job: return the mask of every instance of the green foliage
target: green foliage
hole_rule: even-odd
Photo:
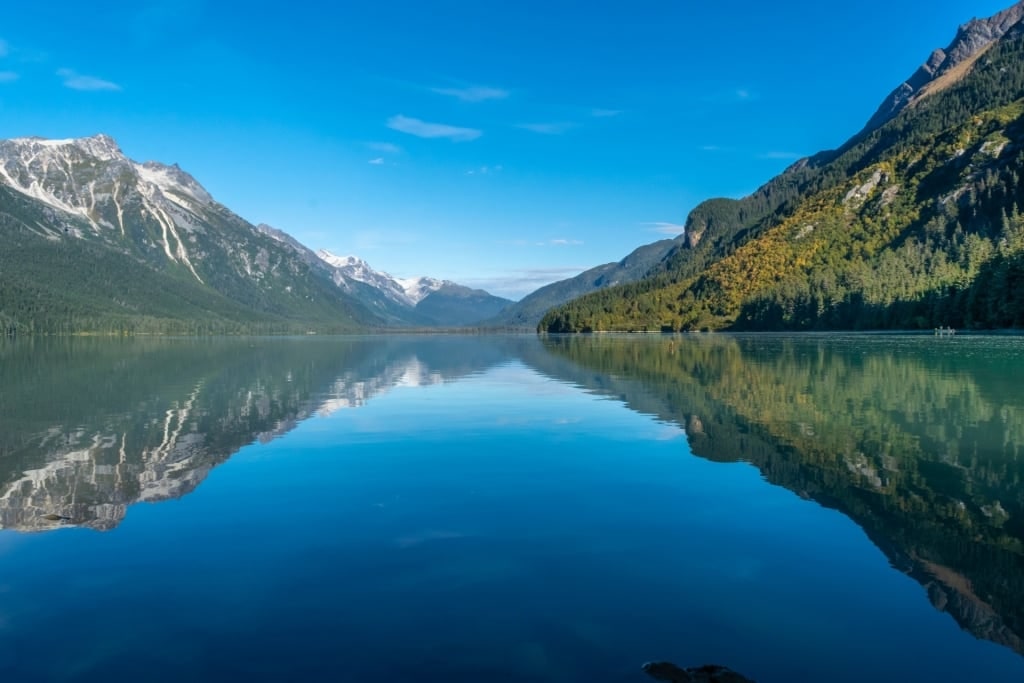
[[[589,294],[548,312],[537,329],[550,332],[582,332],[598,330],[667,331],[727,328],[765,330],[924,328],[946,325],[977,328],[1022,326],[1020,218],[1024,205],[1024,40],[1018,34],[1000,41],[962,80],[920,101],[880,128],[860,135],[840,149],[798,163],[744,200],[710,200],[694,209],[687,221],[687,246],[670,255],[657,272],[637,282]]]
[[[71,222],[67,218],[0,185],[0,319],[0,334],[278,334],[310,331],[342,332],[373,324],[376,319],[357,304],[339,295],[332,283],[302,263],[290,262],[295,270],[279,281],[271,281],[273,276],[253,282],[232,274],[230,265],[217,258],[224,252],[211,249],[209,259],[201,264],[203,283],[182,265],[161,257],[148,259],[131,241],[113,245]],[[271,240],[242,226],[237,233],[251,241],[235,245],[237,249],[263,250],[284,262]],[[68,236],[71,230],[80,230],[82,237]]]
[[[588,293],[610,287],[618,283],[637,281],[647,275],[682,244],[678,237],[645,245],[635,250],[619,262],[604,264],[588,270],[574,277],[544,286],[503,310],[496,316],[480,324],[493,328],[534,328],[548,310]]]
[[[312,329],[352,330],[351,324],[327,323],[331,319],[310,307],[292,316],[266,313],[233,300],[181,273],[157,271],[102,245],[80,240],[47,240],[27,231],[6,230],[4,247],[0,252],[0,322],[7,334],[66,334],[80,332],[107,334],[201,334],[300,333]],[[335,309],[332,318],[344,321]]]
[[[693,454],[715,461],[753,463],[768,480],[849,515],[889,557],[892,563],[925,584],[934,584],[936,566],[978,595],[984,606],[966,601],[949,610],[977,635],[1021,649],[1024,630],[1024,412],[1015,372],[1019,364],[1016,345],[972,339],[940,340],[933,337],[840,339],[813,335],[791,338],[757,335],[735,337],[717,334],[637,338],[612,335],[547,337],[543,342],[552,355],[572,361],[578,368],[560,375],[596,393],[610,395],[637,410],[683,426]],[[963,343],[977,350],[966,362]],[[992,619],[992,610],[1004,620],[1005,627]]]

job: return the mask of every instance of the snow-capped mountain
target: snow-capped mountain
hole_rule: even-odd
[[[17,299],[0,312],[0,323],[9,328],[66,330],[79,325],[130,330],[143,316],[148,321],[177,321],[166,329],[192,329],[201,320],[206,329],[236,329],[240,326],[262,325],[261,329],[286,329],[293,325],[327,325],[341,329],[381,323],[351,295],[335,286],[326,274],[219,203],[194,178],[176,165],[130,160],[110,136],[100,135],[77,139],[18,138],[0,141],[0,233],[4,237],[0,258],[0,287]]]
[[[438,291],[447,286],[457,286],[456,283],[445,280],[444,281],[424,276],[411,278],[400,278],[396,280],[403,289],[408,299],[416,305],[431,294]]]
[[[51,140],[33,137],[0,140],[0,287],[0,329],[8,331],[138,330],[142,318],[152,331],[229,330],[291,331],[316,327],[342,331],[357,327],[422,326],[456,326],[474,323],[497,312],[511,302],[435,278],[396,279],[356,258],[315,253],[286,233],[266,225],[254,226],[217,202],[197,180],[176,165],[130,160],[109,135],[75,139]]]
[[[411,307],[417,306],[423,299],[447,285],[455,285],[455,283],[427,277],[419,277],[403,279],[396,278],[385,272],[375,270],[364,260],[355,256],[339,256],[322,249],[317,252],[318,257],[349,279],[368,284],[382,291],[393,300]]]
[[[339,256],[322,249],[316,253],[323,262],[333,269],[335,282],[342,286],[343,281],[362,283],[369,286],[386,297],[388,301],[406,309],[405,320],[411,324],[434,326],[459,326],[470,325],[493,316],[513,302],[509,300],[494,296],[482,290],[475,290],[450,281],[423,276],[411,278],[396,278],[386,272],[374,270],[365,260],[355,256]],[[370,304],[370,309],[377,310],[380,305]]]

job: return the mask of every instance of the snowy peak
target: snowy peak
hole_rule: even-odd
[[[366,261],[354,256],[338,256],[329,251],[321,249],[316,253],[320,258],[330,265],[336,268],[352,268],[362,270],[371,273],[383,274],[373,270]]]
[[[434,292],[438,291],[447,285],[454,284],[448,281],[443,281],[428,277],[417,277],[415,278],[397,279],[398,284],[400,285],[408,298],[415,305]]]
[[[212,196],[190,175],[182,170],[175,164],[169,166],[153,161],[148,161],[142,164],[133,163],[134,169],[142,180],[157,186],[163,191],[180,196],[184,195],[204,204],[208,204],[213,202]]]
[[[39,137],[28,137],[11,139],[8,142],[38,154],[43,150],[62,150],[65,154],[73,149],[83,155],[106,161],[117,160],[125,160],[123,153],[114,139],[104,134],[98,134],[93,136],[80,138],[52,140]]]
[[[393,301],[413,308],[428,295],[444,286],[446,282],[426,277],[398,279],[385,272],[375,270],[365,261],[355,256],[339,256],[322,249],[316,253],[322,260],[346,278],[367,284],[380,290]]]
[[[138,163],[127,158],[113,138],[100,134],[91,137],[57,140],[29,137],[0,141],[0,179],[14,189],[60,210],[84,217],[97,228],[96,207],[107,200],[121,200],[129,189],[135,189],[149,200],[161,196],[178,204],[188,200],[204,206],[213,203],[212,197],[195,179],[175,165],[169,166],[155,162]]]
[[[471,289],[450,281],[428,277],[396,278],[384,272],[374,270],[367,262],[355,256],[338,256],[326,250],[320,250],[317,255],[325,265],[333,270],[333,279],[338,286],[345,287],[347,283],[357,282],[371,287],[382,296],[400,307],[397,315],[409,324],[438,327],[457,327],[475,324],[492,317],[512,302],[480,290]]]

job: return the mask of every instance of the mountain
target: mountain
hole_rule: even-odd
[[[109,136],[101,135],[65,140],[23,138],[0,141],[0,323],[7,331],[44,332],[98,331],[115,332],[294,332],[312,328],[341,331],[380,324],[380,319],[357,300],[338,288],[325,273],[217,202],[194,178],[178,167],[153,162],[137,163],[127,158]]]
[[[535,327],[547,311],[554,307],[591,292],[640,279],[646,275],[684,242],[684,236],[675,237],[639,247],[620,261],[597,266],[571,278],[546,285],[506,308],[497,315],[481,324],[493,327]]]
[[[341,280],[362,283],[371,287],[388,300],[389,309],[400,319],[411,325],[446,327],[454,327],[471,325],[493,316],[514,302],[478,289],[472,289],[450,281],[426,277],[417,277],[404,279],[396,278],[384,272],[374,270],[366,261],[354,256],[338,256],[326,250],[320,250],[316,256],[333,269],[335,281]],[[385,305],[379,301],[369,302],[371,309],[382,309]]]
[[[399,280],[373,270],[363,261],[315,253],[283,231],[264,224],[254,226],[214,200],[206,189],[180,167],[153,162],[138,163],[126,157],[111,137],[100,135],[87,138],[60,140],[25,138],[0,141],[0,327],[6,332],[139,332],[184,333],[344,331],[401,326],[454,326],[470,324],[495,314],[512,302],[431,277]]]
[[[994,16],[964,25],[949,48],[939,51],[898,90],[907,96],[886,101],[865,128],[840,148],[800,160],[745,199],[712,199],[697,206],[687,218],[684,243],[640,281],[594,292],[548,312],[538,327],[545,331],[740,329],[849,329],[1024,326],[1024,298],[1018,294],[1024,267],[1024,2]]]
[[[865,131],[869,132],[876,129],[919,100],[938,89],[953,83],[969,68],[996,42],[1024,18],[1024,3],[1018,3],[988,19],[974,19],[960,27],[954,39],[946,49],[936,49],[929,58],[910,78],[895,89],[884,101],[865,127]]]

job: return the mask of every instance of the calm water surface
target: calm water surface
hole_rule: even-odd
[[[0,680],[21,683],[71,681],[641,682],[644,660],[726,664],[760,681],[1024,681],[1024,338],[906,337],[436,337],[212,340],[30,340],[0,345]]]

